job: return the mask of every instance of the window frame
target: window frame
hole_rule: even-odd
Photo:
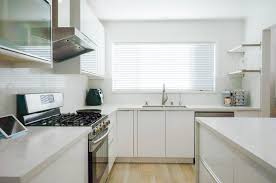
[[[214,44],[214,76],[213,74],[214,79],[214,83],[213,90],[193,90],[177,89],[179,90],[170,89],[166,88],[166,93],[173,94],[216,94],[218,93],[217,88],[218,88],[217,83],[217,67],[218,47],[218,42],[216,41],[196,41],[190,42],[192,41],[182,42],[153,42],[139,42],[135,41],[127,42],[120,42],[122,41],[116,42],[116,41],[111,43],[111,59],[110,57],[111,63],[111,87],[112,93],[117,94],[160,94],[162,89],[159,90],[161,91],[147,89],[135,90],[131,89],[125,90],[114,90],[113,87],[113,61],[114,57],[113,46],[116,44]]]

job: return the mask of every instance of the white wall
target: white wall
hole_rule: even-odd
[[[48,70],[36,69],[30,69],[0,68],[0,115],[16,114],[16,94],[21,93],[29,93],[52,92],[60,92],[64,93],[64,100],[65,98],[64,107],[62,108],[62,112],[74,112],[75,109],[80,108],[84,105],[87,87],[87,77],[78,75],[62,75],[52,74],[52,71]]]
[[[275,14],[276,0],[267,0],[261,1],[255,0],[249,2],[247,6],[248,12],[245,27],[245,41],[249,43],[258,43],[263,41],[263,30],[271,26],[276,24],[276,12]],[[256,81],[261,79],[261,83],[260,90],[253,90],[257,93],[254,94],[260,96],[260,105],[263,111],[263,117],[269,117],[270,111],[266,111],[270,109],[270,103],[272,99],[268,93],[270,89],[269,78],[270,73],[269,73],[269,66],[266,65],[267,60],[263,60],[264,56],[263,54],[270,52],[269,50],[261,50],[264,52],[255,52],[255,55],[248,56],[246,65],[257,65],[262,69],[263,73],[261,74],[261,78],[256,76],[252,77],[248,77],[244,80],[243,84],[246,89],[255,88],[260,86],[256,85]]]
[[[247,4],[246,8],[247,14],[247,18],[245,28],[245,33],[246,31],[245,37],[246,41],[255,42],[253,41],[258,42],[262,41],[262,30],[274,24],[276,24],[276,11],[275,13],[276,1],[274,0],[261,0],[263,1],[257,0],[250,0]]]
[[[236,69],[238,64],[239,58],[235,55],[229,55],[226,51],[244,41],[244,20],[184,20],[182,21],[114,21],[104,22],[106,34],[106,78],[103,80],[93,80],[89,81],[89,86],[94,88],[98,87],[104,89],[105,99],[105,103],[112,103],[127,104],[131,103],[136,104],[142,104],[146,101],[157,104],[160,103],[161,94],[120,94],[112,93],[111,58],[111,46],[112,42],[187,42],[212,41],[217,43],[217,56],[216,71],[217,92],[210,94],[182,94],[182,99],[184,104],[222,104],[222,97],[220,93],[224,89],[232,87],[232,84],[227,75],[227,73]],[[169,101],[173,100],[177,104],[179,95],[169,94]]]
[[[133,1],[125,0],[90,0],[92,3],[95,10],[96,15],[102,20],[141,20],[172,19],[202,19],[210,18],[208,19],[221,18],[237,18],[244,17],[245,11],[246,2],[253,0],[192,0],[140,0]]]

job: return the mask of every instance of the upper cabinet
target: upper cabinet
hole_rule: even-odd
[[[90,4],[88,0],[84,0],[74,1],[71,0],[69,4],[68,3],[69,0],[59,3],[59,7],[58,16],[60,17],[69,18],[65,15],[70,15],[70,26],[78,29],[90,39],[93,43],[93,49],[95,50],[75,58],[58,63],[54,63],[54,68],[56,73],[69,74],[83,74],[88,75],[90,79],[97,78],[103,78],[105,73],[105,36],[104,27],[98,19],[94,14]],[[59,17],[59,26],[63,26],[67,24],[68,20],[61,20]],[[68,13],[68,6],[70,6],[69,9],[70,13]]]
[[[0,3],[0,63],[10,63],[14,64],[21,63],[33,63],[34,66],[37,63],[45,63],[48,65],[52,65],[52,41],[51,4],[46,0],[37,1],[37,0],[20,1],[16,0],[1,0]]]

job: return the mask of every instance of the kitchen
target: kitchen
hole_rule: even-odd
[[[258,134],[265,134],[265,128],[273,129],[275,112],[275,85],[274,74],[276,34],[275,24],[274,1],[243,1],[231,0],[205,2],[200,0],[194,1],[137,1],[55,0],[23,0],[19,2],[14,0],[0,0],[1,17],[0,28],[0,113],[1,119],[17,123],[16,116],[25,126],[19,136],[0,139],[0,162],[5,165],[0,168],[0,182],[171,182],[272,182],[275,173],[274,158],[269,156],[271,151],[273,132],[268,129],[266,137]],[[231,169],[223,160],[229,158],[241,159],[239,153],[250,158],[245,161],[259,168],[253,173],[256,177],[249,181],[246,176],[235,179],[235,167]],[[215,147],[224,144],[223,148],[228,156],[215,158],[201,153],[209,152],[204,139]],[[77,120],[78,124],[71,125],[71,121],[56,120],[56,116]],[[89,109],[95,111],[90,114],[75,114],[79,109]],[[93,147],[93,142],[102,144],[100,150]],[[246,135],[254,135],[256,144],[246,137]],[[237,161],[247,176],[246,166]],[[248,123],[252,125],[246,128],[239,123]],[[264,152],[256,151],[257,147],[262,147]],[[258,179],[258,175],[272,178]],[[241,133],[240,128],[249,133]],[[234,147],[236,154],[230,153]],[[71,127],[53,127],[66,125]],[[100,109],[102,116],[97,116]],[[218,155],[218,151],[210,153]],[[210,132],[215,132],[214,138]],[[218,141],[213,140],[221,136]]]

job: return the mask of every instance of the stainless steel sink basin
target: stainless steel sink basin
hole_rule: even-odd
[[[182,106],[176,105],[144,105],[141,107],[146,108],[188,108],[184,105],[180,105]]]

